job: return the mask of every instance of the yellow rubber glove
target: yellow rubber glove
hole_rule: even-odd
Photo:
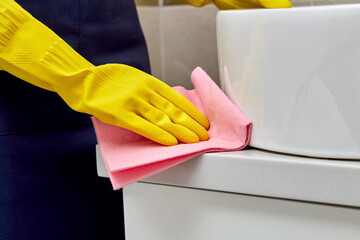
[[[292,7],[292,4],[287,0],[173,0],[180,3],[182,3],[189,4],[198,7],[204,6],[208,4],[213,3],[220,9],[222,10],[235,9],[239,9],[260,8],[288,8]]]
[[[98,66],[93,65],[81,56],[52,31],[33,17],[12,0],[0,0],[0,68],[28,82],[45,89],[57,92],[71,108],[77,111],[87,113],[95,116],[102,121],[128,129],[164,145],[173,145],[179,142],[192,143],[208,139],[208,134],[206,130],[209,126],[209,122],[201,112],[183,96],[161,81],[141,71],[126,65],[118,64],[109,64]]]

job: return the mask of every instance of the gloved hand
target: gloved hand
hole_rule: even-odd
[[[235,9],[239,9],[260,8],[287,8],[292,7],[292,4],[287,0],[174,0],[174,1],[188,4],[199,7],[204,6],[210,3],[214,3],[218,8],[222,10]]]
[[[70,107],[77,111],[94,115],[103,122],[119,126],[135,132],[164,145],[173,145],[179,142],[192,143],[208,139],[208,134],[206,130],[209,126],[209,122],[203,114],[183,96],[161,81],[141,71],[129,66],[120,64],[110,64],[98,66],[93,65],[81,56],[52,31],[33,17],[12,0],[0,0],[0,68],[32,84],[58,93]]]

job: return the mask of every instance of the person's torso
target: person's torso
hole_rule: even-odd
[[[150,72],[150,69],[145,41],[140,26],[135,6],[133,0],[79,0],[75,1],[65,0],[16,0],[19,4],[36,18],[45,24],[61,37],[84,57],[95,65],[110,63],[120,63],[130,65],[146,72]],[[44,90],[18,79],[3,71],[0,71],[0,135],[14,133],[39,131],[72,127],[91,122],[88,115],[76,112],[69,108],[65,103],[56,93]]]

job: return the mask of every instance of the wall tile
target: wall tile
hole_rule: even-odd
[[[190,79],[190,74],[195,67],[200,66],[218,83],[219,79],[217,55],[216,30],[216,14],[218,10],[213,4],[202,8],[195,8],[191,6],[180,5],[178,6],[152,7],[144,6],[139,6],[138,11],[140,20],[144,33],[147,42],[151,65],[152,73],[154,76],[162,80],[171,86],[181,85],[189,89],[193,88]]]
[[[317,0],[315,1],[314,1],[313,5],[331,5],[336,4],[338,3],[334,0]]]
[[[337,3],[341,4],[356,3],[360,3],[360,0],[336,0]]]
[[[291,3],[292,3],[294,7],[301,6],[310,6],[312,1],[310,0],[292,0]]]
[[[138,7],[138,12],[139,18],[142,28],[146,41],[148,49],[150,60],[152,75],[158,78],[161,78],[161,48],[160,25],[160,8],[154,7],[140,6],[142,7]]]
[[[216,18],[217,8],[212,5],[202,8],[196,8],[189,6],[170,7],[164,11],[162,16],[163,32],[163,63],[164,69],[163,76],[170,85],[177,85],[183,81],[184,77],[189,79],[191,71],[198,66],[201,66],[214,80],[218,80],[217,42],[216,44]],[[186,86],[192,88],[190,80]]]

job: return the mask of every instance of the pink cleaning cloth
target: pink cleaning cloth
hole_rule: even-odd
[[[93,120],[100,150],[112,183],[114,189],[118,189],[169,168],[192,158],[202,153],[207,152],[240,150],[246,146],[249,142],[252,123],[227,97],[221,90],[199,66],[193,72],[191,77],[195,90],[187,90],[182,87],[175,87],[175,89],[189,100],[201,111],[205,114],[210,123],[210,127],[208,131],[210,137],[209,140],[191,144],[180,144],[173,146],[164,146],[143,137],[126,129],[104,123],[94,117]]]

